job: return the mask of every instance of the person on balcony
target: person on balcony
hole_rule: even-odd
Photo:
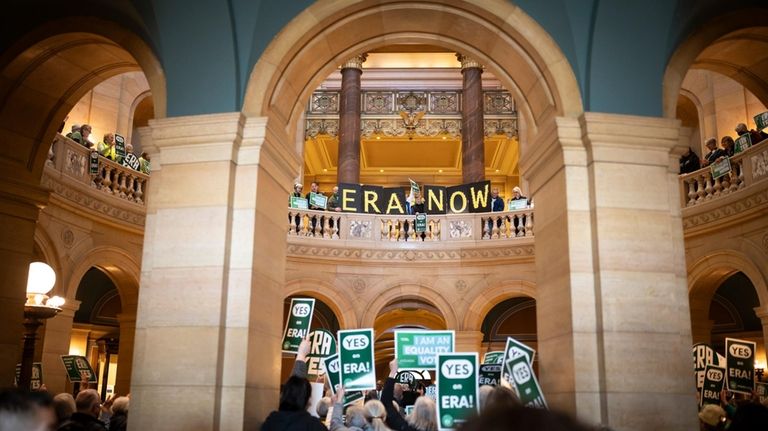
[[[331,211],[340,212],[341,210],[339,194],[339,190],[338,186],[334,186],[332,190],[332,194],[328,201],[328,210]]]
[[[702,161],[702,167],[708,166],[716,161],[720,158],[725,156],[725,152],[721,149],[717,147],[717,142],[715,138],[709,138],[705,143],[706,148],[710,151],[704,156],[704,158]]]
[[[79,132],[81,127],[79,124],[74,124],[71,126],[71,130],[70,132],[66,134],[66,137],[70,139],[74,139],[73,138],[74,133]]]
[[[698,155],[693,151],[691,147],[688,147],[686,151],[680,158],[680,173],[681,175],[690,173],[700,169],[701,167],[700,161]]]
[[[745,123],[740,123],[735,127],[735,132],[740,136],[746,134],[750,134],[751,144],[753,145],[757,144],[766,139],[768,139],[768,134],[761,131],[759,132],[755,130],[749,130]]]
[[[499,188],[495,187],[491,189],[492,205],[492,211],[497,212],[504,211],[505,203],[504,205],[504,200],[499,194]]]
[[[735,143],[733,139],[729,136],[724,136],[721,140],[721,146],[725,154],[725,156],[730,157],[734,156],[735,147]]]
[[[139,158],[140,167],[139,170],[143,173],[149,175],[151,170],[150,165],[150,157],[147,152],[142,152],[141,156]]]
[[[90,147],[90,142],[88,139],[92,131],[91,126],[87,124],[83,124],[80,128],[80,130],[72,133],[71,139],[77,142],[86,147]]]
[[[116,152],[115,139],[113,133],[108,133],[104,135],[104,136],[102,141],[97,145],[97,149],[98,153],[107,158],[113,161],[115,161],[117,157]]]
[[[320,194],[319,190],[319,186],[318,183],[313,181],[310,186],[310,192],[307,193],[305,197],[307,200],[309,204],[309,209],[316,210],[326,210],[324,209],[326,208],[313,205],[312,205],[310,197],[311,197],[311,193]]]
[[[423,213],[425,212],[424,207],[424,200],[419,191],[413,191],[413,204],[407,204],[408,210],[408,214],[413,215]]]

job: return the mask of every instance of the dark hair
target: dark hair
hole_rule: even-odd
[[[300,411],[306,409],[309,400],[311,396],[311,386],[308,380],[305,378],[295,376],[291,376],[285,383],[281,389],[279,409],[281,411]]]
[[[30,400],[36,405],[40,407],[47,408],[53,406],[53,396],[48,393],[49,392],[43,391],[30,391],[29,396]]]
[[[42,422],[38,415],[36,406],[41,403],[34,399],[29,392],[15,389],[9,389],[0,391],[0,430],[36,429]]]
[[[734,431],[759,430],[764,430],[768,429],[768,407],[755,403],[746,402],[739,404],[729,429]]]
[[[459,431],[502,431],[525,430],[550,431],[585,431],[589,429],[565,414],[553,412],[544,409],[520,407],[496,407],[485,411],[480,415],[469,420],[461,427]]]

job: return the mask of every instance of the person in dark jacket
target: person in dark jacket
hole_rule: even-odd
[[[111,408],[112,415],[109,424],[109,431],[126,431],[127,427],[127,418],[130,400],[128,397],[120,396],[113,400]]]
[[[709,138],[705,143],[706,148],[710,151],[704,156],[704,158],[702,161],[702,166],[705,167],[715,162],[720,158],[725,156],[725,152],[721,149],[717,147],[717,142],[715,138]]]
[[[407,422],[393,404],[394,396],[395,377],[398,371],[397,359],[393,359],[390,363],[390,374],[386,381],[382,392],[381,401],[384,405],[386,410],[386,423],[388,427],[395,431],[436,431],[437,427],[435,409],[435,404],[430,398],[422,397],[418,398],[411,416],[411,420]]]
[[[268,416],[261,428],[261,431],[327,431],[325,425],[317,418],[311,416],[307,410],[311,395],[311,386],[307,378],[307,367],[306,362],[310,347],[309,339],[305,339],[300,344],[292,374],[281,388],[279,408]]]
[[[721,140],[721,146],[723,150],[723,151],[727,157],[731,157],[734,155],[735,151],[735,143],[733,139],[729,136],[724,136]]]
[[[685,174],[697,171],[701,168],[700,161],[698,155],[693,151],[691,147],[688,147],[685,154],[680,157],[680,175]]]
[[[91,389],[87,389],[78,393],[76,400],[76,405],[77,411],[63,424],[58,429],[58,431],[107,431],[106,425],[98,419],[101,409],[101,401],[98,391]]]
[[[505,207],[504,197],[499,196],[499,189],[495,186],[491,191],[491,195],[492,201],[491,199],[492,212],[497,212],[504,211]]]

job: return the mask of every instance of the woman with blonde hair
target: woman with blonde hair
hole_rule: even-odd
[[[377,400],[370,400],[364,404],[365,415],[370,425],[370,430],[379,431],[390,431],[390,430],[385,423],[387,415],[386,409],[383,403]]]
[[[408,424],[413,428],[422,431],[437,431],[436,416],[436,409],[435,402],[430,398],[423,396],[416,399],[413,409],[407,420]]]

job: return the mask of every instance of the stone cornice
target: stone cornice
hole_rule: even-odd
[[[720,230],[726,224],[737,220],[740,224],[757,217],[765,217],[768,212],[768,181],[760,187],[756,187],[756,190],[747,189],[736,192],[724,197],[691,207],[682,209],[682,218],[685,238],[708,233],[713,230]]]

